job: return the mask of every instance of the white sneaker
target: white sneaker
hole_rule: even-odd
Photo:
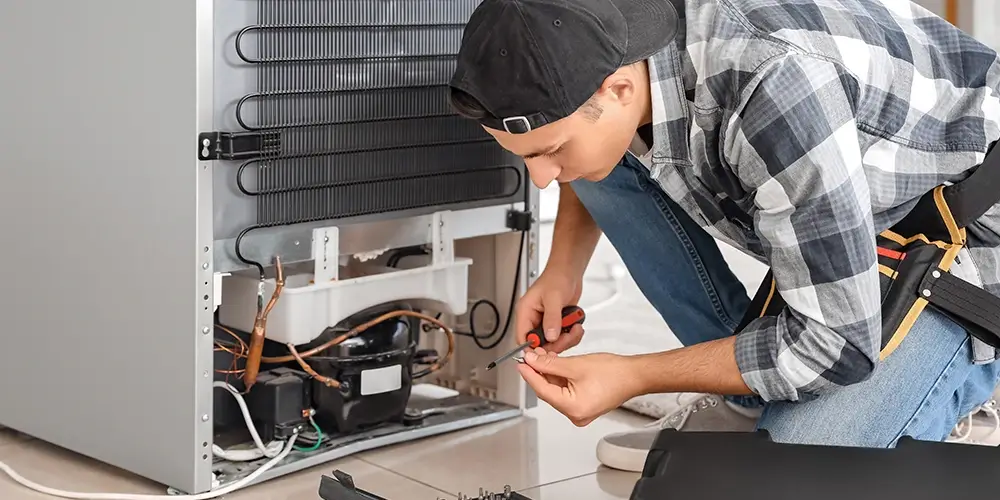
[[[754,430],[761,411],[749,409],[733,404],[716,395],[689,393],[680,393],[675,397],[680,408],[641,429],[607,435],[599,443],[597,449],[597,459],[606,466],[615,469],[633,472],[641,472],[650,449],[661,430],[668,428],[687,431],[715,431],[750,432]]]

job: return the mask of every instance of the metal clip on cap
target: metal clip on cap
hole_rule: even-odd
[[[515,134],[523,134],[531,131],[532,128],[530,123],[526,116],[517,116],[515,117],[510,117],[503,119],[504,128],[508,133]]]

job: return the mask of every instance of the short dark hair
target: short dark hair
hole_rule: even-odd
[[[453,87],[450,90],[450,102],[455,111],[462,116],[475,120],[479,120],[489,115],[489,113],[477,98],[466,92]],[[592,95],[578,110],[589,122],[595,122],[599,120],[603,113],[603,108],[596,98],[596,95]]]
[[[450,99],[452,107],[462,116],[476,120],[480,120],[489,114],[479,100],[470,94],[457,88],[451,87],[450,92]]]

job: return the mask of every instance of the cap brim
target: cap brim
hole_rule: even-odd
[[[643,60],[662,50],[674,40],[679,30],[680,17],[674,5],[674,0],[611,0],[618,8],[626,20],[628,31],[628,45],[623,63],[627,65]]]

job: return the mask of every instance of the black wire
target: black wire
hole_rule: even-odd
[[[469,324],[470,332],[453,331],[457,335],[477,338],[483,340],[491,338],[499,331],[501,318],[499,310],[494,303],[486,299],[480,299],[474,303],[470,310],[469,317]],[[475,321],[476,311],[479,307],[484,305],[488,307],[492,310],[494,316],[493,329],[488,333],[484,335],[479,335],[476,331]],[[441,314],[439,312],[437,320]]]
[[[427,251],[422,247],[419,246],[415,247],[409,247],[401,249],[393,253],[389,258],[386,266],[394,268],[398,266],[401,259],[410,256],[415,256],[426,255]]]
[[[257,269],[262,281],[265,279],[265,273],[263,265],[259,262],[249,260],[242,255],[241,248],[241,243],[244,236],[252,230],[258,228],[258,226],[250,226],[243,230],[237,237],[235,241],[235,256],[243,263],[253,266]]]
[[[517,296],[522,261],[524,252],[525,240],[527,232],[522,230],[521,235],[515,274],[508,314],[503,328],[498,338],[492,343],[487,345],[483,344],[480,338],[476,336],[471,337],[477,346],[484,350],[489,350],[494,348],[500,344],[504,339],[507,333],[514,315],[515,304]],[[472,321],[470,316],[470,329],[472,326]]]

